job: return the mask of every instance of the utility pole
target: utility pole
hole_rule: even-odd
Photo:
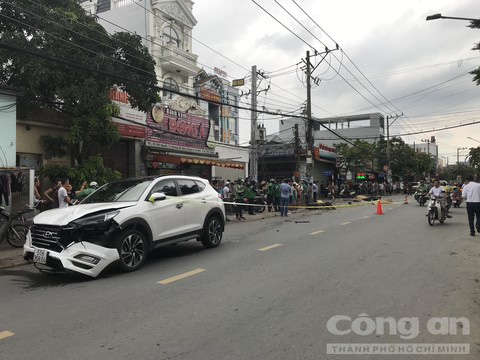
[[[387,150],[386,148],[387,154],[387,164],[389,167],[390,168],[391,159],[390,150],[390,144],[389,127],[390,127],[389,122],[389,118],[390,118],[387,114],[386,121],[387,141]]]
[[[427,143],[427,153],[430,157],[430,139],[423,139],[420,141],[425,142]]]
[[[249,162],[250,166],[249,177],[257,181],[258,177],[258,164],[257,141],[256,137],[257,131],[257,112],[256,114],[257,106],[257,68],[255,64],[251,70],[252,81],[251,90],[251,138],[250,157]]]
[[[388,170],[390,174],[391,162],[391,153],[390,136],[389,129],[392,124],[401,116],[403,116],[403,113],[399,115],[396,114],[394,119],[390,125],[389,121],[391,118],[391,117],[387,115],[386,120],[387,143],[387,150],[386,148],[387,154],[387,160]],[[414,143],[414,147],[415,149],[415,145]]]
[[[318,53],[317,51],[312,55],[310,55],[310,51],[306,51],[306,58],[301,60],[304,62],[305,66],[307,94],[306,110],[307,122],[306,140],[307,160],[307,173],[308,181],[313,181],[313,169],[314,165],[313,156],[314,141],[313,134],[313,128],[312,109],[311,91],[312,83],[311,85],[312,77],[313,73],[318,67],[325,59],[330,52],[336,49],[331,50],[325,47],[325,52]],[[315,66],[312,65],[310,61],[310,57],[315,57],[317,56],[321,56],[321,60],[317,62]],[[318,78],[313,78],[314,84],[319,85],[320,79]],[[336,50],[339,50],[338,44]]]
[[[459,164],[459,153],[461,150],[465,150],[469,148],[463,147],[461,148],[457,148],[457,167]]]
[[[300,170],[300,143],[299,132],[299,128],[298,124],[295,124],[294,127],[295,147],[295,162],[296,172],[299,172]]]
[[[312,131],[313,125],[312,121],[311,100],[311,74],[310,51],[306,51],[306,55],[307,89],[307,101],[306,105],[307,125],[307,153],[306,151],[307,157],[307,176],[310,178],[306,179],[310,182],[313,177],[313,150],[314,144]],[[308,158],[310,158],[311,164],[308,163]]]

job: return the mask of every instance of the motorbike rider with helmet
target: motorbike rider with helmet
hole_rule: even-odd
[[[418,186],[414,195],[415,200],[418,201],[419,201],[420,194],[421,195],[425,195],[427,194],[429,190],[427,186],[424,182],[425,181],[421,180]]]
[[[445,212],[447,218],[452,218],[452,216],[448,213],[448,209],[446,205],[446,201],[445,196],[444,197],[445,192],[440,186],[440,184],[438,180],[434,180],[434,186],[432,187],[428,193],[428,195],[432,195],[437,197],[440,203],[441,208],[442,212]]]

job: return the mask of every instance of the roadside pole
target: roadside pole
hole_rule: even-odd
[[[251,95],[251,128],[250,157],[249,162],[250,166],[249,177],[257,181],[258,177],[258,166],[257,155],[258,157],[256,136],[257,130],[257,112],[256,114],[257,106],[257,66],[253,65],[251,71],[252,80]]]

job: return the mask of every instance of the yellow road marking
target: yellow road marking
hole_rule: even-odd
[[[15,335],[15,334],[9,331],[3,331],[1,332],[0,333],[0,339],[2,339]]]
[[[283,245],[281,244],[278,243],[268,246],[258,249],[258,251],[264,251],[275,248]]]
[[[365,216],[361,218],[366,219],[370,217],[371,216]]]
[[[320,230],[310,233],[310,235],[316,235],[324,232],[326,230]]]
[[[206,271],[207,270],[203,269],[199,268],[192,271],[181,274],[162,280],[157,283],[162,284],[168,284],[175,281],[180,280],[187,277]]]
[[[346,225],[352,223],[350,221],[346,221],[348,222],[341,223],[341,225]]]

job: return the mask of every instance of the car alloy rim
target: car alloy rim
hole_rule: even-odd
[[[222,228],[220,223],[217,219],[213,219],[210,223],[209,228],[209,237],[210,241],[214,244],[218,244],[220,242],[222,235]]]
[[[138,265],[142,260],[144,256],[145,252],[144,243],[143,239],[139,236],[134,234],[131,234],[125,238],[122,244],[121,249],[121,256],[122,260],[126,265],[130,267],[134,267]]]

